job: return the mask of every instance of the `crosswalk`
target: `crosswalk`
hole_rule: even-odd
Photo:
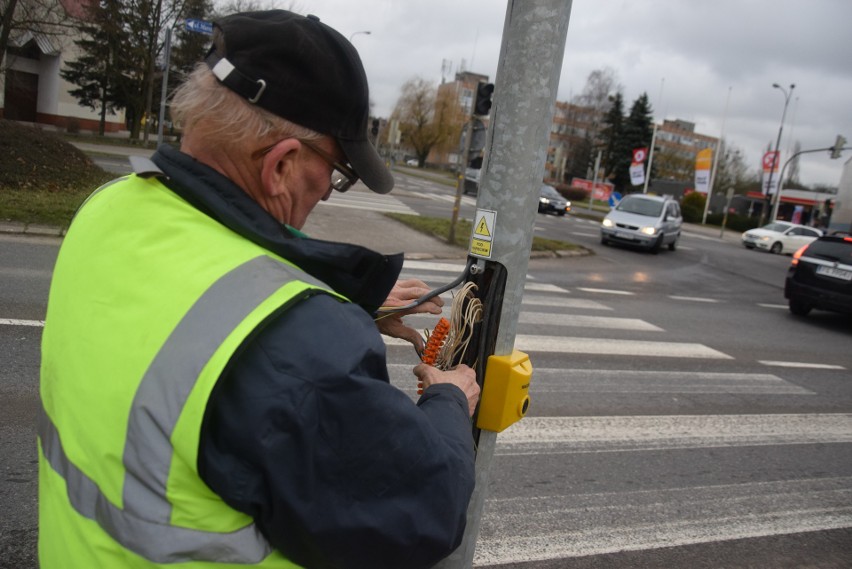
[[[530,392],[534,405],[546,412],[527,417],[499,435],[494,460],[495,467],[523,464],[522,470],[542,469],[540,491],[498,478],[491,484],[506,491],[488,491],[473,566],[485,566],[553,560],[601,554],[852,527],[852,476],[803,475],[786,480],[760,480],[760,474],[751,471],[736,484],[701,474],[681,483],[663,484],[653,490],[632,488],[630,481],[604,488],[596,486],[601,461],[612,460],[624,467],[615,477],[641,477],[644,467],[657,477],[657,462],[674,453],[686,453],[712,473],[717,468],[712,457],[719,453],[754,453],[759,448],[817,446],[852,443],[852,414],[841,413],[689,415],[559,416],[546,414],[573,400],[592,401],[607,398],[657,397],[661,398],[794,396],[809,399],[817,394],[778,375],[770,362],[737,366],[733,356],[705,344],[678,341],[658,323],[613,316],[610,300],[624,298],[607,289],[566,289],[532,279],[526,283],[514,347],[531,354],[535,370]],[[405,342],[387,339],[392,383],[416,398],[411,371],[415,356]],[[434,286],[450,281],[464,269],[461,263],[407,261],[402,276],[419,278]],[[580,366],[551,367],[535,365],[537,360],[552,364],[563,354],[579,355]],[[407,316],[408,323],[422,330],[434,326],[437,316]],[[687,372],[673,370],[666,361],[694,361]],[[612,366],[596,366],[594,358],[612,356]],[[722,362],[722,371],[707,371],[710,362]],[[824,370],[844,369],[840,366],[823,366]],[[577,477],[576,488],[566,479]],[[684,296],[683,301],[703,301]],[[637,366],[623,364],[641,360]]]
[[[417,216],[421,215],[398,198],[399,193],[382,195],[376,194],[363,187],[357,187],[345,193],[335,193],[332,199],[318,203],[317,207],[322,209],[329,208],[340,208],[357,209],[387,213],[400,213]],[[455,203],[455,196],[450,194],[444,194],[427,191],[405,191],[406,197],[415,197],[428,200],[451,203]],[[476,206],[476,199],[466,195],[461,198],[462,205]]]

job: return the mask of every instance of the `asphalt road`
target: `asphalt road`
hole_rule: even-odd
[[[535,234],[582,243],[594,254],[581,257],[531,259],[515,345],[530,354],[535,369],[529,416],[499,435],[475,559],[476,567],[547,568],[626,567],[849,567],[852,550],[852,329],[848,318],[819,311],[804,319],[794,318],[785,308],[781,287],[789,258],[745,250],[733,240],[695,231],[685,235],[678,250],[657,255],[600,245],[595,224],[580,218],[539,215]],[[38,348],[56,239],[0,236],[0,354],[0,454],[3,466],[0,495],[0,567],[35,568],[36,492],[35,412],[37,408]],[[394,193],[368,207],[435,215],[452,207],[452,189],[405,176]],[[406,260],[404,273],[437,285],[450,281],[461,269],[462,259]],[[388,341],[389,361],[393,382],[414,397],[414,382],[410,370],[417,360],[411,347]],[[344,217],[372,197],[351,192],[322,206]],[[418,328],[432,328],[435,317],[412,318]],[[472,215],[473,199],[463,200],[462,216]]]

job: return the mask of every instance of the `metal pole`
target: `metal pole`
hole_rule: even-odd
[[[166,29],[164,52],[164,68],[162,82],[161,97],[158,124],[157,146],[163,143],[163,128],[165,117],[165,113],[168,88],[168,78],[170,63],[171,39],[171,28]]]
[[[708,192],[702,219],[702,225],[706,224],[706,220],[715,182],[716,174],[720,153],[725,130],[725,125],[731,91],[732,87],[729,86],[729,89],[723,113],[722,122],[720,132],[720,136],[716,146],[708,189]]]
[[[656,122],[654,125],[651,144],[651,147],[649,151],[648,164],[647,172],[645,178],[643,189],[643,194],[647,193],[648,186],[651,174],[651,169],[653,161],[655,141],[656,137],[657,127]]]
[[[780,201],[781,186],[783,185],[783,179],[779,179],[778,189],[774,194],[770,194],[772,189],[771,185],[774,171],[780,157],[779,153],[779,149],[788,103],[796,84],[791,84],[789,93],[782,87],[776,83],[772,87],[777,88],[784,94],[785,100],[782,116],[775,147],[774,162],[773,167],[770,169],[767,184],[767,195],[768,205],[772,206],[777,211],[773,203]],[[763,211],[761,215],[762,220],[766,218],[766,211]],[[769,221],[774,221],[774,217]]]
[[[489,129],[486,139],[484,164],[481,173],[476,216],[494,220],[488,257],[473,255],[477,269],[487,271],[496,266],[504,266],[506,275],[493,354],[508,355],[513,349],[529,259],[539,191],[545,171],[546,152],[565,48],[572,0],[526,0],[508,2]],[[479,433],[476,460],[476,486],[468,510],[466,532],[461,546],[437,566],[446,569],[460,569],[472,566],[497,433],[483,430]]]

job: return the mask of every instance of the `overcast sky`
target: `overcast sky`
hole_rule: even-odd
[[[743,152],[749,165],[756,171],[767,145],[775,145],[786,96],[771,85],[795,86],[790,97],[781,142],[782,162],[798,140],[803,150],[830,147],[839,133],[852,140],[852,0],[573,0],[557,100],[568,101],[583,90],[590,71],[610,67],[623,87],[626,111],[640,94],[646,92],[654,109],[654,119],[684,119],[695,123],[697,133],[718,137],[723,129],[727,142]],[[495,82],[507,4],[506,0],[296,0],[295,10],[314,14],[352,40],[363,60],[370,84],[374,115],[389,117],[405,81],[417,76],[438,84],[448,63],[453,67],[449,79],[460,69],[488,75]],[[804,184],[838,185],[843,163],[852,156],[847,150],[839,161],[828,159],[828,152],[801,156],[799,177]]]

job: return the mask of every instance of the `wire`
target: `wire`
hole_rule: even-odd
[[[450,319],[441,318],[431,335],[427,330],[427,347],[424,351],[423,361],[441,370],[447,370],[453,368],[464,356],[472,338],[474,325],[481,321],[483,312],[482,303],[473,293],[478,289],[476,283],[468,282],[454,296],[451,309]],[[475,369],[476,361],[471,367]]]
[[[465,278],[475,259],[469,258],[464,270],[456,279],[446,285],[432,290],[408,304],[403,306],[382,306],[378,308],[376,312],[377,316],[376,320],[396,313],[412,309],[441,294],[458,286]]]

